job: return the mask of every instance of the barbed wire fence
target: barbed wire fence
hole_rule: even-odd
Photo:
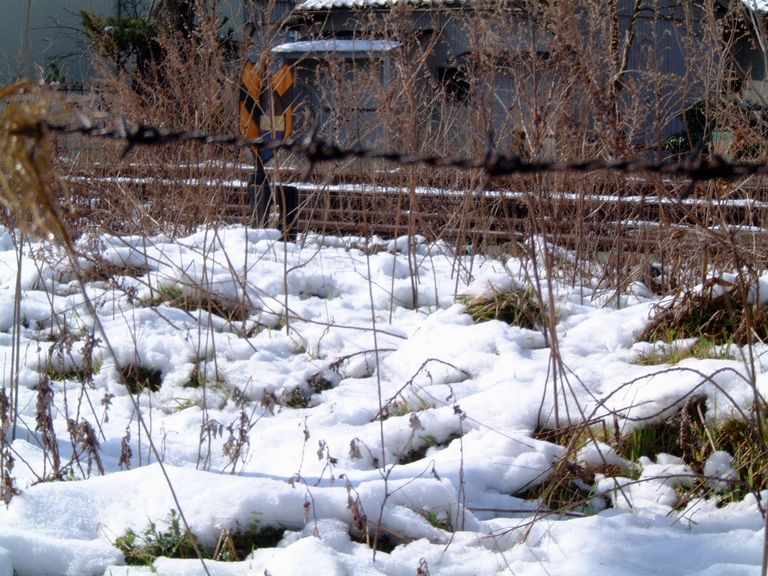
[[[768,229],[762,225],[768,218],[768,203],[762,197],[761,178],[768,173],[768,163],[733,161],[717,155],[694,152],[685,157],[650,160],[642,158],[593,158],[570,161],[557,161],[502,154],[489,147],[484,154],[474,157],[411,154],[354,146],[345,147],[323,138],[317,131],[283,141],[249,140],[239,135],[166,129],[149,123],[134,123],[124,120],[94,122],[80,113],[76,122],[53,122],[45,118],[12,127],[11,135],[37,142],[48,136],[72,136],[118,143],[114,163],[118,165],[135,150],[191,144],[234,149],[270,149],[292,155],[302,170],[293,169],[292,177],[316,177],[322,164],[354,160],[383,162],[397,168],[424,168],[423,176],[446,169],[476,175],[458,182],[466,188],[434,191],[417,196],[405,188],[398,194],[379,194],[381,179],[364,193],[352,190],[345,193],[323,191],[302,200],[301,226],[323,234],[347,233],[364,237],[379,234],[397,237],[416,231],[430,238],[452,241],[458,253],[468,249],[473,253],[496,244],[527,243],[536,236],[574,251],[579,272],[585,278],[594,272],[589,262],[595,259],[607,260],[615,271],[604,279],[605,285],[628,285],[638,269],[645,284],[658,282],[653,267],[673,271],[661,273],[660,290],[669,289],[671,276],[680,284],[699,277],[710,266],[740,268],[745,262],[757,269],[768,265]],[[548,187],[554,180],[541,180],[528,190],[524,186],[546,175],[567,178],[580,189],[571,195]],[[211,193],[202,177],[187,196],[186,204],[199,202],[200,194]],[[142,196],[126,202],[139,211],[147,196],[158,192],[142,180]],[[105,204],[117,206],[130,187],[120,185]],[[101,188],[110,178],[96,179],[100,186],[91,186],[89,202],[104,196]],[[86,210],[81,221],[98,230],[95,214]],[[150,225],[159,223],[148,208],[138,216]],[[523,188],[511,189],[506,178],[522,178]],[[172,193],[158,202],[171,206],[178,200]],[[161,176],[153,177],[159,188],[167,183]],[[225,169],[219,170],[220,184],[228,177]],[[200,215],[190,209],[190,221]]]
[[[308,172],[318,163],[351,159],[383,160],[403,166],[418,165],[434,168],[452,168],[464,170],[481,170],[490,178],[508,176],[549,173],[610,171],[626,175],[635,174],[652,174],[687,178],[695,182],[717,179],[732,180],[749,176],[768,174],[768,162],[734,162],[717,155],[707,155],[695,152],[681,159],[668,158],[658,161],[635,159],[591,159],[562,162],[542,160],[527,160],[520,156],[499,154],[490,149],[483,159],[430,155],[413,155],[390,151],[384,152],[359,146],[343,147],[321,138],[314,132],[302,137],[278,141],[259,139],[250,140],[232,134],[212,134],[168,130],[148,124],[129,125],[125,120],[114,126],[87,123],[77,124],[61,124],[42,122],[32,127],[27,127],[14,131],[16,135],[31,136],[47,133],[72,134],[125,142],[123,157],[127,156],[136,146],[151,146],[190,143],[208,144],[238,148],[261,148],[291,152],[301,155],[309,163]]]

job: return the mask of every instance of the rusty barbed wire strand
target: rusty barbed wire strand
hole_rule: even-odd
[[[481,170],[490,178],[518,175],[546,173],[611,171],[626,174],[642,173],[689,178],[693,182],[717,179],[732,180],[748,176],[768,174],[768,162],[733,162],[717,155],[710,156],[694,153],[681,160],[669,159],[658,161],[650,161],[639,159],[591,159],[563,162],[540,160],[527,160],[519,156],[511,156],[490,152],[480,159],[376,151],[359,146],[343,147],[318,137],[315,131],[304,137],[278,141],[259,139],[248,139],[235,135],[166,130],[156,126],[142,123],[132,126],[122,120],[114,126],[85,122],[78,124],[60,124],[45,122],[18,130],[15,134],[32,136],[42,133],[76,134],[82,136],[125,141],[124,157],[136,146],[167,145],[177,143],[195,143],[245,148],[266,148],[286,151],[302,155],[309,164],[309,173],[317,163],[353,159],[383,160],[401,165],[419,165],[436,168],[451,168],[463,170]]]

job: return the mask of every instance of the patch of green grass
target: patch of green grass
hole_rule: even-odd
[[[715,497],[719,505],[740,501],[749,493],[756,494],[768,488],[768,436],[765,429],[765,423],[760,427],[756,420],[730,419],[718,424],[702,425],[702,438],[695,450],[690,456],[684,456],[684,461],[698,473],[702,473],[707,459],[716,451],[727,452],[732,458],[731,466],[735,472],[735,477],[725,482],[716,482],[702,475],[693,488],[681,491],[681,505],[693,497]]]
[[[435,511],[429,510],[424,515],[427,521],[434,527],[438,529],[450,532],[453,532],[453,527],[450,521],[450,514],[448,513],[439,514]]]
[[[241,561],[248,557],[254,550],[262,548],[273,548],[281,541],[287,531],[281,527],[262,527],[258,515],[254,514],[250,523],[244,527],[237,523],[234,529],[226,529],[222,531],[216,548],[209,557],[215,560],[233,562]]]
[[[421,460],[426,457],[427,452],[430,448],[437,447],[441,448],[446,447],[454,440],[460,438],[460,434],[452,433],[443,441],[439,441],[435,436],[429,435],[419,436],[419,440],[411,444],[411,449],[403,452],[398,458],[398,464],[407,464]]]
[[[537,298],[532,290],[512,290],[496,293],[492,298],[462,295],[457,298],[458,302],[464,304],[467,312],[473,319],[475,323],[483,322],[496,319],[516,326],[534,329],[544,324],[544,313]]]
[[[48,339],[52,344],[48,352],[46,364],[41,369],[52,381],[73,380],[91,383],[94,375],[101,369],[101,358],[95,355],[95,351],[99,346],[100,340],[91,333],[71,330],[64,322],[55,334],[53,328],[48,333]],[[83,358],[79,358],[73,352],[76,345]]]
[[[307,408],[310,406],[311,395],[306,392],[301,386],[297,386],[289,391],[285,391],[282,395],[282,399],[281,403],[286,406],[296,409]]]
[[[662,422],[652,423],[636,428],[626,435],[622,437],[616,447],[618,453],[623,457],[634,462],[644,456],[652,458],[661,453],[681,456],[680,437],[680,429],[679,424],[673,418]]]
[[[185,294],[179,287],[168,284],[160,284],[152,291],[152,296],[144,300],[143,304],[153,307],[164,304],[174,307],[178,307],[186,309],[187,299]]]
[[[731,499],[736,499],[747,491],[754,492],[764,491],[768,486],[768,438],[764,425],[762,432],[755,422],[736,419],[731,419],[712,429],[710,433],[715,448],[729,453],[733,458],[733,466],[737,473],[738,484],[734,486],[732,493],[727,496]]]
[[[661,453],[669,454],[680,457],[699,472],[703,467],[702,450],[707,440],[704,417],[706,413],[706,396],[691,396],[674,414],[663,420],[649,422],[634,429],[614,440],[613,444],[618,454],[624,458],[633,462],[644,456],[652,458]]]
[[[585,465],[576,461],[577,451],[590,441],[604,442],[612,446],[621,457],[631,462],[637,462],[643,455],[653,459],[659,452],[679,456],[690,463],[695,454],[699,454],[704,433],[699,423],[699,411],[703,414],[705,398],[697,397],[691,399],[674,415],[662,421],[650,423],[637,427],[625,435],[604,425],[575,425],[557,429],[541,428],[533,432],[535,438],[557,444],[567,449],[568,453],[555,464],[548,478],[517,495],[522,498],[539,500],[546,508],[564,513],[575,511],[582,514],[595,513],[594,499],[595,476],[599,474],[606,477],[625,476],[635,476],[638,470],[632,471],[613,464]]]
[[[575,462],[575,454],[586,441],[592,439],[609,443],[623,459],[637,463],[643,456],[654,460],[661,452],[679,457],[696,476],[693,488],[680,485],[681,505],[691,497],[714,497],[720,503],[740,500],[748,493],[756,493],[768,488],[768,433],[765,425],[759,426],[755,419],[736,419],[715,423],[706,421],[706,396],[693,396],[670,417],[641,425],[624,434],[610,433],[607,426],[574,426],[557,429],[539,429],[533,436],[569,448],[569,453],[554,465],[553,471],[546,480],[516,496],[537,499],[549,509],[563,511],[577,510],[584,513],[591,498],[595,474],[599,473],[605,476],[629,476],[637,478],[635,474],[614,466],[587,467]],[[704,475],[706,462],[718,450],[732,455],[736,477],[726,482],[714,482]]]
[[[551,474],[533,482],[515,496],[522,498],[536,500],[545,508],[563,513],[576,512],[583,514],[591,514],[598,511],[594,504],[595,496],[595,475],[600,474],[607,477],[628,475],[629,471],[616,465],[603,464],[598,466],[584,465],[576,462],[575,455],[584,445],[591,441],[605,442],[610,444],[615,442],[606,425],[573,425],[559,428],[538,427],[532,434],[534,438],[560,445],[567,449],[568,453],[554,464]]]
[[[159,391],[162,384],[162,373],[159,369],[145,367],[138,365],[128,364],[117,369],[123,383],[131,394],[139,394],[147,389],[153,392]]]
[[[183,384],[184,388],[200,389],[204,388],[210,390],[219,390],[223,391],[227,390],[227,384],[221,372],[207,360],[198,358],[194,363],[187,379]]]
[[[126,564],[135,565],[151,566],[157,557],[180,558],[197,558],[196,548],[197,540],[195,536],[182,528],[179,513],[175,510],[171,510],[166,531],[158,528],[156,522],[150,521],[148,526],[140,535],[129,529],[124,535],[116,538],[115,545],[124,555]]]
[[[101,361],[93,361],[92,359],[83,363],[83,366],[79,366],[74,363],[68,363],[62,360],[56,359],[51,359],[45,364],[44,369],[45,374],[53,381],[72,380],[83,382],[91,381],[94,375],[98,374],[101,368]]]
[[[640,365],[647,366],[663,364],[676,364],[687,358],[708,359],[724,359],[731,360],[735,359],[730,343],[718,345],[704,337],[699,337],[692,345],[686,345],[678,341],[658,347],[641,354],[635,359],[634,363]]]
[[[244,301],[224,298],[199,287],[183,288],[179,286],[167,284],[160,284],[153,292],[153,296],[143,301],[143,305],[153,307],[163,304],[190,312],[201,310],[207,311],[233,322],[244,322],[250,315]]]
[[[564,513],[576,512],[582,514],[588,515],[598,511],[594,504],[595,494],[595,478],[597,474],[609,477],[621,476],[625,474],[624,470],[618,466],[612,465],[591,466],[579,465],[564,458],[556,463],[550,476],[545,481],[532,486],[523,492],[517,493],[516,496],[528,500],[536,500],[547,509]]]
[[[187,381],[183,386],[185,388],[192,388],[196,389],[205,387],[207,380],[204,373],[200,369],[199,363],[196,363],[193,368]]]
[[[45,373],[52,381],[73,380],[84,381],[88,375],[85,371],[73,364],[69,366],[65,366],[63,362],[59,362],[49,361],[45,366]]]
[[[205,361],[197,360],[194,365],[187,380],[183,385],[184,388],[204,388],[214,386],[221,386],[224,382],[219,378],[211,381],[207,376],[204,364]]]
[[[236,562],[243,560],[256,549],[276,546],[284,536],[286,529],[278,527],[262,527],[258,515],[254,514],[246,527],[236,523],[235,528],[222,530],[217,545],[214,549],[202,547],[193,533],[183,528],[178,511],[171,510],[168,520],[163,522],[168,527],[164,529],[159,528],[157,523],[150,521],[147,527],[139,534],[131,530],[116,539],[114,544],[123,554],[127,565],[152,566],[156,558],[161,557],[189,559],[198,557],[198,550],[205,559]]]

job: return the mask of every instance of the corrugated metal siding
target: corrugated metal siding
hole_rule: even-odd
[[[85,81],[88,77],[90,66],[83,35],[79,32],[80,28],[79,12],[85,9],[92,10],[103,16],[117,15],[121,4],[128,4],[127,0],[0,0],[0,85],[19,77],[40,77],[40,70],[56,61],[66,81],[77,84]],[[227,25],[238,30],[243,21],[245,0],[219,0],[217,7],[220,17],[228,17]],[[149,6],[152,0],[141,0],[145,6]]]
[[[79,10],[90,9],[104,15],[116,15],[118,0],[4,0],[0,22],[0,82],[5,82],[20,76],[37,77],[40,70],[55,61],[68,81],[81,82],[87,70],[87,59],[83,57],[85,45],[79,31]]]
[[[685,36],[696,32],[687,29],[683,16],[678,9],[671,7],[669,0],[656,0],[651,4],[658,10],[659,18],[649,14],[638,19],[635,25],[635,36],[625,78],[633,95],[630,114],[633,120],[632,132],[638,142],[653,143],[659,138],[665,138],[681,129],[680,115],[689,102],[684,101],[685,95],[680,85],[689,85],[689,98],[697,92],[689,74],[690,58],[684,47]],[[665,128],[659,131],[657,119],[665,123]],[[623,25],[629,24],[627,15]]]

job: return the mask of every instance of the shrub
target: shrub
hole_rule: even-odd
[[[90,10],[82,10],[80,14],[81,18],[81,26],[87,38],[96,48],[100,55],[108,59],[115,67],[118,72],[128,72],[130,67],[135,66],[136,71],[142,76],[147,74],[148,66],[159,61],[161,52],[161,48],[158,39],[158,28],[153,18],[143,18],[138,16],[102,17]]]

